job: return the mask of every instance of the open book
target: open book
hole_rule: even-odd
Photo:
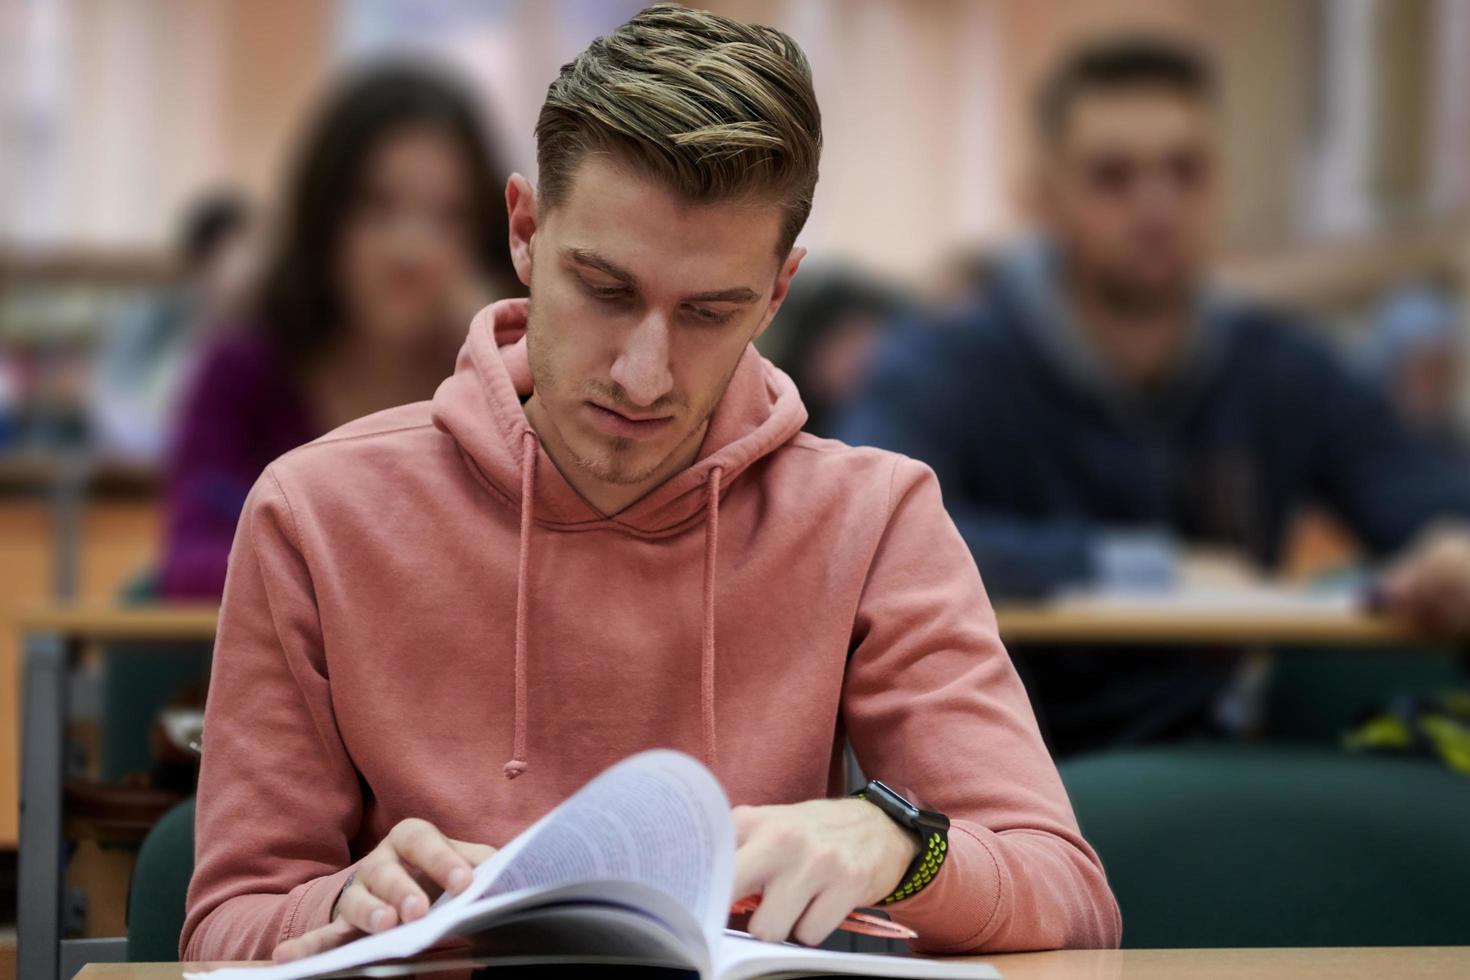
[[[452,937],[471,937],[474,957],[490,956],[488,964],[566,963],[618,963],[693,969],[705,980],[737,980],[778,975],[846,974],[887,977],[998,978],[1000,974],[986,964],[834,952],[760,941],[726,929],[733,884],[734,833],[725,794],[711,773],[692,757],[662,749],[638,754],[608,769],[476,868],[471,885],[457,896],[442,896],[424,917],[309,958],[276,966],[233,968],[185,975],[212,980],[280,980],[360,973],[366,965],[409,959]]]

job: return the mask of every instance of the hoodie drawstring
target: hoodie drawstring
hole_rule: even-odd
[[[514,697],[512,758],[502,767],[506,778],[513,779],[527,771],[526,753],[527,725],[527,637],[528,573],[532,524],[537,445],[537,437],[533,431],[527,430],[522,435],[521,497],[515,626],[515,642],[513,676]]]
[[[512,757],[502,768],[507,779],[513,779],[527,771],[527,638],[528,574],[532,524],[537,442],[534,432],[528,431],[523,435],[521,504],[515,624],[513,734]],[[716,761],[715,708],[715,608],[719,498],[723,471],[720,466],[711,467],[707,485],[707,505],[702,606],[701,685],[702,746],[705,764],[712,769]]]
[[[707,482],[707,502],[703,588],[703,623],[701,661],[701,695],[703,752],[705,765],[712,769],[716,762],[715,709],[715,605],[719,499],[722,474],[722,467],[713,466]]]

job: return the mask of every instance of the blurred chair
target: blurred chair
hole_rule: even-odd
[[[200,716],[212,652],[212,643],[164,641],[111,642],[103,646],[100,692],[99,777],[68,778],[64,788],[69,833],[79,839],[95,839],[102,848],[122,847],[136,849],[149,830],[169,810],[196,791],[198,756],[187,744]],[[126,606],[146,604],[156,596],[156,574],[149,572],[138,576],[121,591],[121,603]]]
[[[136,641],[110,643],[104,648],[102,689],[102,727],[100,768],[102,780],[115,784],[133,775],[151,773],[159,764],[157,748],[150,742],[161,711],[181,695],[202,705],[203,688],[207,681],[212,652],[212,643],[193,643]],[[150,569],[135,576],[123,589],[118,599],[123,606],[147,605],[159,601],[158,572]],[[185,796],[193,790],[192,782],[176,777],[171,780]]]
[[[1276,658],[1265,700],[1265,731],[1270,739],[1340,745],[1343,733],[1362,720],[1364,714],[1381,710],[1393,696],[1404,694],[1427,696],[1470,686],[1470,674],[1465,657],[1458,658],[1441,650],[1394,648],[1362,650],[1317,649],[1282,649]]]
[[[129,962],[171,962],[178,959],[178,946],[184,920],[187,891],[193,868],[195,800],[190,798],[169,811],[154,827],[145,839],[138,856],[130,889],[128,914],[127,958]]]
[[[199,757],[190,745],[196,737],[213,644],[163,640],[103,643],[96,775],[77,774],[63,780],[63,838],[74,843],[66,860],[76,896],[67,899],[72,929],[86,928],[92,935],[122,933],[122,910],[131,904],[128,869],[135,867],[140,847],[159,821],[194,794]],[[147,604],[154,596],[155,575],[139,576],[121,592],[123,605]],[[116,952],[96,948],[78,952],[82,961],[63,960],[63,972],[85,962],[120,957],[124,951],[121,939],[110,939]],[[174,949],[164,959],[177,957]]]
[[[1197,947],[1470,945],[1470,919],[1465,916],[1465,889],[1470,877],[1470,839],[1464,820],[1470,809],[1470,781],[1433,762],[1357,756],[1310,748],[1211,744],[1103,753],[1064,762],[1061,771],[1085,835],[1099,852],[1122,910],[1125,947]]]

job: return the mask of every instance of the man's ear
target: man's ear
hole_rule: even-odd
[[[531,287],[533,244],[538,225],[538,204],[535,190],[527,179],[519,173],[513,173],[508,181],[506,188],[506,209],[508,214],[510,255],[518,278],[527,288]]]
[[[778,273],[774,283],[772,297],[761,323],[751,338],[753,340],[763,334],[769,326],[788,294],[790,284],[808,250],[798,245],[791,250]]]

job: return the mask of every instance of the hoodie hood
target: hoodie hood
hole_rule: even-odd
[[[545,452],[538,448],[534,456],[534,513],[537,526],[565,530],[613,524],[633,533],[656,535],[680,530],[706,508],[705,487],[713,470],[719,469],[726,487],[744,470],[797,435],[808,417],[792,380],[748,345],[713,415],[695,462],[622,512],[606,517],[585,501],[561,475]],[[529,304],[524,298],[497,302],[476,314],[452,376],[443,382],[433,398],[434,424],[451,436],[477,472],[505,496],[519,504],[523,490],[524,439],[533,431],[522,409],[522,400],[533,392],[525,336]]]
[[[435,393],[432,416],[436,426],[451,436],[474,471],[518,506],[520,512],[513,673],[514,701],[512,756],[502,769],[509,780],[527,771],[529,578],[535,524],[559,531],[614,526],[634,534],[674,533],[705,513],[705,544],[702,592],[700,697],[705,764],[715,766],[715,610],[718,561],[718,521],[721,490],[753,463],[796,435],[808,417],[791,380],[748,345],[712,416],[696,462],[617,515],[604,516],[578,495],[549,459],[522,408],[522,399],[533,391],[526,344],[529,300],[504,300],[481,311],[473,320],[454,373]]]

